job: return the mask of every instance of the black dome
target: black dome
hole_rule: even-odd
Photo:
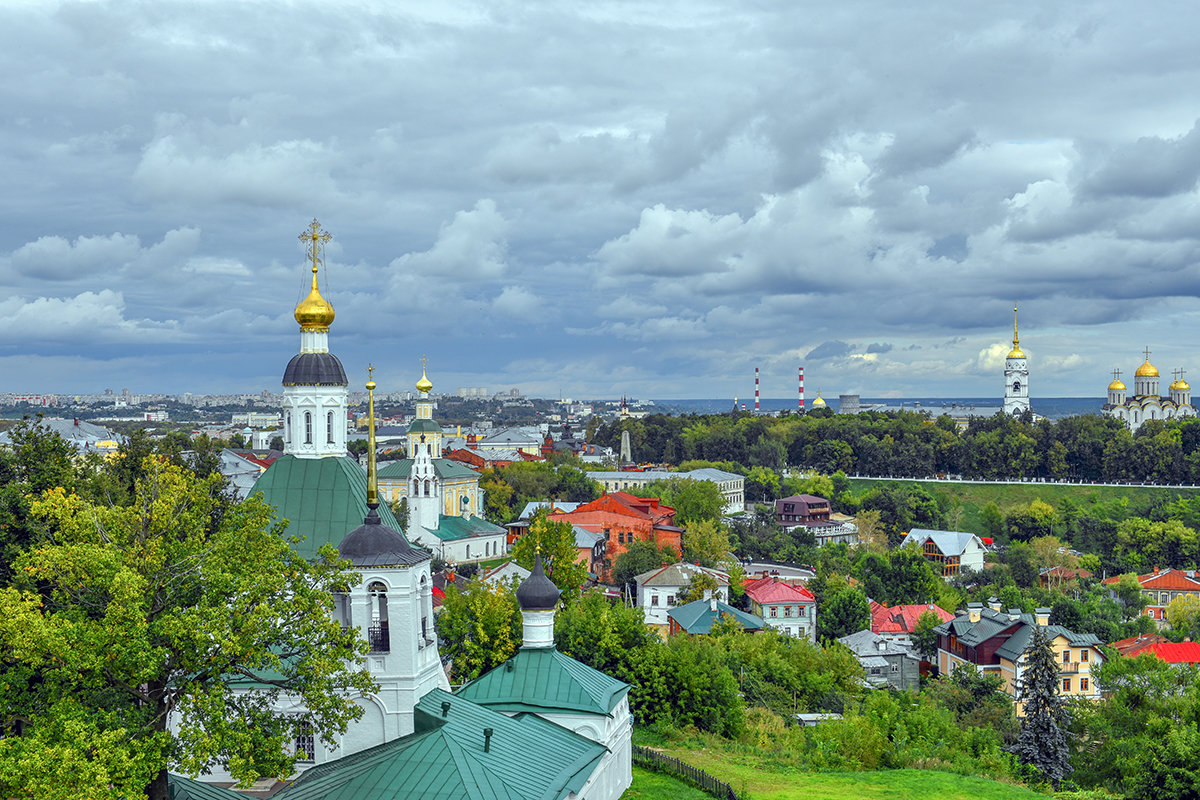
[[[540,554],[538,553],[532,574],[523,581],[517,590],[516,596],[523,611],[544,611],[553,610],[557,605],[561,592],[545,574]]]
[[[349,385],[344,369],[339,359],[331,353],[301,353],[292,357],[287,366],[282,381],[283,385]]]
[[[404,566],[415,565],[432,558],[428,552],[410,544],[403,535],[382,523],[375,508],[371,508],[363,524],[346,535],[338,546],[339,556],[349,560],[355,567]]]

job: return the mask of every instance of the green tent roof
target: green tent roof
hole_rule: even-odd
[[[440,433],[442,429],[440,425],[435,421],[431,419],[427,419],[417,418],[411,423],[408,429],[408,433],[424,433],[433,432]]]
[[[667,615],[673,619],[689,634],[710,634],[713,625],[724,615],[731,615],[746,631],[755,631],[763,629],[764,625],[762,618],[741,611],[720,601],[716,602],[716,610],[712,610],[712,602],[708,599],[694,601],[670,610]]]
[[[413,797],[429,800],[560,800],[580,791],[604,755],[605,747],[529,713],[510,717],[437,689],[426,694],[416,705],[414,734],[309,769],[276,797],[280,800],[365,800],[369,798]],[[493,731],[488,752],[484,751],[486,728]],[[450,704],[445,717],[441,716],[443,703]]]
[[[277,459],[256,482],[250,493],[261,492],[267,503],[275,507],[278,518],[289,520],[287,534],[305,537],[293,547],[301,556],[315,558],[320,547],[327,542],[337,547],[345,535],[362,524],[368,512],[366,503],[367,481],[365,472],[354,459],[347,457],[331,457],[315,459],[298,458],[292,454]],[[378,510],[382,523],[400,532],[400,527],[387,503],[381,503]]]
[[[609,715],[629,690],[629,685],[617,680],[551,648],[524,648],[509,660],[462,687],[456,695],[496,710],[541,712],[545,711],[580,712]]]
[[[480,478],[480,473],[455,460],[443,458],[434,458],[433,463],[438,476],[443,479],[458,478]],[[385,463],[379,467],[377,476],[381,479],[408,479],[411,474],[413,459],[401,459]]]
[[[428,531],[442,541],[455,541],[479,535],[502,533],[505,529],[479,517],[464,518],[440,515],[438,528]]]
[[[170,800],[245,800],[245,796],[231,790],[208,784],[171,773],[168,773],[168,792]]]

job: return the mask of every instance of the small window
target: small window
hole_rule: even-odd
[[[1080,691],[1085,692],[1089,691],[1089,687],[1090,683],[1088,678],[1080,678]]]
[[[1067,664],[1065,663],[1070,663],[1070,649],[1065,649],[1062,653],[1062,663]]]
[[[327,414],[327,443],[332,444],[334,443],[334,413],[330,410]]]
[[[674,605],[675,599],[674,595],[668,595],[666,599],[666,606],[670,606]]]
[[[899,672],[899,665],[896,663],[892,663],[891,666],[891,672],[894,674]]]
[[[1169,593],[1163,591],[1160,595],[1160,604],[1165,605],[1169,604]]]
[[[774,617],[773,618],[778,616],[778,607],[770,607],[770,617]]]
[[[299,757],[298,760],[303,763],[313,763],[315,760],[315,740],[311,723],[309,722],[301,722],[294,742],[295,750]]]
[[[312,444],[312,416],[311,412],[306,411],[304,415],[305,425],[305,444]]]
[[[1062,681],[1062,690],[1064,693],[1068,693],[1071,691],[1072,679],[1070,678],[1064,678]]]

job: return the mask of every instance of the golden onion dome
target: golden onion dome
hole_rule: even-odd
[[[295,308],[294,317],[304,331],[327,331],[334,319],[335,313],[331,304],[323,298],[318,289],[316,271],[314,267],[312,286],[310,292]]]
[[[1006,358],[1024,358],[1026,357],[1019,347],[1014,344],[1013,348],[1008,354]]]
[[[1180,379],[1171,386],[1179,390],[1190,391],[1190,386],[1184,379]]]
[[[419,392],[424,393],[428,393],[434,386],[427,376],[424,367],[421,379],[417,382],[416,387]]]
[[[1127,388],[1123,382],[1119,380],[1115,380],[1109,384],[1108,389],[1110,391],[1126,391],[1126,387]]]
[[[820,407],[824,407],[827,405],[819,393],[817,397],[813,402],[812,405],[815,408]]]
[[[1159,377],[1159,371],[1151,364],[1147,358],[1146,362],[1137,369],[1135,375],[1138,377]]]

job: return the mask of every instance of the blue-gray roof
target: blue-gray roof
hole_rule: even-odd
[[[746,631],[759,631],[765,626],[762,618],[739,610],[720,601],[713,602],[710,598],[694,601],[670,610],[667,615],[683,628],[688,634],[710,634],[713,625],[725,615],[732,616]]]
[[[905,543],[921,544],[928,540],[932,540],[944,555],[962,555],[970,544],[972,540],[977,538],[974,534],[956,531],[941,531],[913,528],[905,539]]]

